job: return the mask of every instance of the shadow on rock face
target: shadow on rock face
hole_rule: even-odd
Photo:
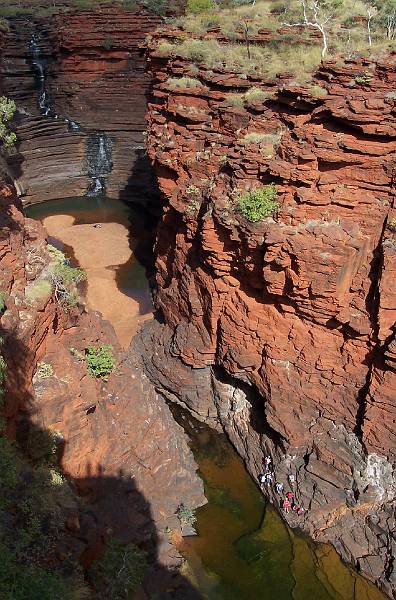
[[[7,459],[7,468],[0,470],[0,505],[5,516],[1,542],[15,569],[18,585],[24,586],[28,576],[33,577],[35,585],[45,599],[84,598],[141,600],[200,600],[203,596],[178,572],[177,563],[179,558],[176,548],[174,565],[163,566],[160,555],[169,555],[172,548],[167,532],[158,530],[152,516],[150,500],[141,493],[134,478],[120,470],[117,476],[107,476],[104,467],[88,468],[84,477],[70,478],[62,472],[61,465],[68,441],[55,432],[40,428],[30,389],[36,359],[31,350],[1,325],[0,335],[3,339],[1,351],[6,363],[6,380],[3,398],[8,434],[0,438],[0,463]],[[128,582],[143,579],[142,584],[129,586],[137,595],[126,593],[123,576],[126,572]],[[78,596],[74,593],[79,585],[88,595]],[[0,581],[0,588],[7,590],[7,582]],[[49,593],[49,581],[56,587]],[[34,527],[33,535],[26,534]]]

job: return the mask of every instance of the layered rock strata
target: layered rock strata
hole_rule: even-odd
[[[271,455],[276,479],[287,486],[289,474],[296,478],[293,490],[306,509],[304,516],[284,515],[291,525],[301,527],[318,541],[331,541],[342,556],[396,598],[395,543],[396,361],[394,272],[396,264],[396,241],[394,232],[396,163],[395,62],[350,61],[342,67],[330,62],[323,64],[314,77],[313,85],[300,86],[287,81],[264,81],[256,76],[194,66],[177,57],[166,58],[156,51],[155,39],[148,58],[157,83],[148,114],[148,147],[166,203],[156,242],[157,289],[156,304],[165,324],[152,323],[145,333],[146,348],[157,347],[156,357],[146,356],[146,368],[160,390],[188,407],[197,417],[224,428],[255,478],[263,470],[262,455]],[[238,210],[237,194],[274,182],[280,205],[276,215],[257,223],[248,222]],[[241,93],[255,86],[263,92],[257,101],[241,101],[239,109],[229,105],[229,92]],[[184,89],[168,79],[194,75],[201,85]],[[280,503],[270,487],[267,493],[273,503]]]
[[[28,204],[59,198],[82,195],[95,188],[89,163],[89,144],[93,133],[106,134],[111,152],[111,167],[103,175],[107,195],[111,197],[133,198],[143,203],[155,192],[145,153],[144,139],[146,100],[150,86],[150,77],[145,71],[143,52],[140,47],[148,33],[157,27],[162,19],[141,8],[131,12],[112,6],[94,11],[74,12],[47,17],[29,16],[12,19],[3,51],[3,76],[5,93],[16,102],[19,113],[15,121],[21,159],[13,161],[18,189]]]
[[[0,197],[0,288],[6,304],[0,315],[2,351],[7,363],[7,383],[5,411],[9,437],[17,436],[23,446],[32,431],[53,432],[61,447],[61,467],[83,498],[83,506],[90,506],[80,513],[72,514],[74,536],[73,553],[86,568],[100,552],[107,537],[112,533],[124,541],[142,544],[149,552],[161,579],[166,580],[167,572],[163,567],[178,564],[180,556],[170,543],[165,528],[181,531],[176,512],[181,503],[193,507],[205,502],[201,481],[196,474],[196,466],[183,431],[175,422],[168,407],[142,372],[138,351],[132,346],[127,354],[122,354],[112,327],[97,313],[92,313],[80,305],[66,312],[55,302],[45,276],[51,257],[47,248],[45,229],[37,222],[23,217],[11,186],[2,183]],[[107,382],[90,376],[84,360],[84,349],[89,345],[111,344],[117,360],[116,371]],[[61,548],[64,540],[61,534],[59,542]],[[46,371],[44,375],[40,371],[44,364]]]

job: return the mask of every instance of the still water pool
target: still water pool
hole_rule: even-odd
[[[87,275],[84,293],[86,302],[91,309],[100,311],[106,319],[112,323],[121,344],[126,348],[142,321],[151,316],[152,312],[151,297],[145,269],[137,258],[140,250],[144,255],[145,250],[144,246],[150,244],[150,235],[144,214],[138,208],[134,209],[120,201],[106,198],[83,197],[52,201],[26,208],[27,216],[41,221],[49,234],[51,243],[61,249],[74,265],[78,265],[86,271]]]
[[[291,530],[273,508],[266,503],[258,488],[246,471],[242,461],[226,438],[200,424],[183,414],[179,419],[190,435],[191,443],[205,486],[208,504],[197,511],[197,537],[184,538],[180,549],[185,558],[184,573],[206,600],[382,600],[386,598],[375,586],[358,575],[354,570],[343,564],[332,546],[314,544],[309,540]]]

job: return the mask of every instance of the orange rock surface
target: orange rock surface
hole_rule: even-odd
[[[395,325],[396,317],[395,275],[396,261],[396,235],[389,225],[395,216],[396,122],[394,89],[396,84],[395,57],[383,62],[351,61],[344,66],[324,62],[313,79],[325,91],[317,98],[310,86],[298,86],[286,81],[276,91],[275,82],[261,81],[256,77],[200,67],[194,76],[204,84],[195,88],[170,88],[167,79],[190,74],[190,65],[179,58],[168,59],[158,55],[154,39],[148,56],[157,85],[148,113],[148,147],[166,203],[157,238],[157,307],[164,316],[165,326],[151,325],[150,336],[168,358],[168,368],[145,361],[150,375],[165,389],[170,389],[202,419],[221,422],[256,477],[262,470],[262,455],[271,453],[279,480],[292,473],[297,477],[298,495],[308,508],[303,526],[315,539],[332,541],[338,550],[390,593],[396,583],[394,570],[390,568],[393,525],[389,519],[395,505],[396,401]],[[276,185],[280,207],[275,216],[251,224],[239,213],[234,192],[254,189],[272,182]],[[226,102],[228,92],[245,90],[256,85],[268,93],[264,100],[233,109]],[[273,147],[243,141],[246,133],[272,134]],[[372,518],[384,535],[380,541],[366,525]],[[203,378],[211,391],[202,389]],[[286,516],[293,526],[295,516]],[[186,389],[179,383],[189,381]],[[368,74],[362,85],[362,73]]]

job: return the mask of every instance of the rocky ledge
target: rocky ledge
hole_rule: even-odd
[[[395,209],[396,159],[395,56],[381,62],[352,60],[340,66],[334,62],[323,63],[310,85],[296,85],[290,77],[267,82],[253,75],[206,68],[158,51],[155,36],[148,55],[156,86],[148,114],[148,149],[166,202],[156,241],[157,292],[156,305],[164,324],[153,323],[145,330],[146,367],[153,382],[170,398],[188,407],[197,417],[225,430],[255,478],[263,471],[262,456],[271,455],[276,480],[288,484],[288,475],[294,475],[293,491],[306,510],[304,515],[284,514],[290,525],[301,528],[317,541],[331,541],[342,556],[391,596],[396,597],[395,543],[396,357],[396,299],[394,283],[396,266]],[[248,222],[238,210],[235,190],[241,194],[269,183],[275,184],[280,205],[276,215],[255,223]],[[276,506],[280,502],[270,486],[265,493]],[[239,106],[231,106],[230,93],[239,95]]]

